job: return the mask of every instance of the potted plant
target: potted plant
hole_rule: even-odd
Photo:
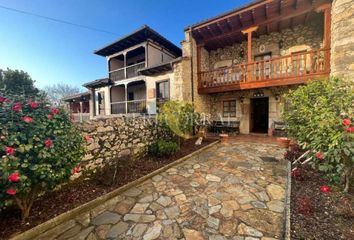
[[[227,134],[222,133],[222,134],[219,135],[221,143],[222,142],[223,143],[227,143],[229,139],[229,135]]]
[[[279,147],[284,148],[288,148],[290,144],[291,139],[286,137],[280,137],[278,138],[277,139],[277,140]]]

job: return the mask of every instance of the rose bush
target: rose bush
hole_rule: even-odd
[[[350,182],[353,178],[354,156],[354,134],[352,130],[351,132],[354,107],[354,97],[353,84],[348,81],[333,78],[326,80],[311,81],[306,85],[300,87],[293,91],[290,91],[286,97],[287,107],[283,114],[283,118],[287,125],[287,131],[289,135],[296,139],[303,150],[310,150],[314,160],[312,162],[313,166],[326,173],[329,178],[335,182],[343,181],[345,185],[344,190],[348,191]]]
[[[14,203],[21,209],[23,219],[26,219],[29,215],[32,204],[37,197],[44,192],[52,190],[57,186],[68,180],[73,173],[77,173],[79,168],[78,165],[84,153],[83,144],[84,140],[80,133],[71,122],[69,116],[64,110],[56,108],[51,108],[42,102],[38,102],[34,100],[18,99],[11,101],[11,97],[1,96],[0,109],[0,209]]]

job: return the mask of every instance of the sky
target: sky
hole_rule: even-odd
[[[146,24],[180,47],[184,36],[183,30],[187,26],[230,10],[251,1],[248,0],[124,0],[0,0],[0,69],[17,69],[27,71],[36,82],[36,86],[40,88],[58,83],[64,83],[74,86],[80,86],[84,83],[108,76],[106,58],[93,54],[94,50],[98,49],[108,44]],[[59,23],[3,9],[2,6],[20,10],[111,32],[115,34],[109,34]]]

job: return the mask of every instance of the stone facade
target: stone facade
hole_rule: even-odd
[[[318,29],[318,25],[322,27],[323,23],[320,18],[316,21],[311,22],[307,25],[296,25],[293,29],[289,29],[279,32],[273,32],[268,35],[262,35],[258,38],[252,38],[252,53],[253,57],[259,55],[267,53],[271,53],[273,58],[285,55],[289,55],[290,53],[305,50],[318,49],[322,47],[322,38],[323,33],[322,28]],[[247,55],[247,42],[243,42],[240,44],[236,44],[208,52],[203,50],[202,59],[202,71],[214,69],[222,67],[230,66],[233,64],[245,63]]]
[[[182,44],[183,55],[184,57],[183,74],[185,86],[191,81],[190,87],[183,90],[194,92],[191,95],[196,111],[203,113],[212,120],[219,120],[222,115],[222,105],[224,100],[236,99],[236,117],[229,120],[240,120],[240,132],[246,134],[250,133],[250,102],[254,91],[237,91],[215,94],[198,94],[197,55],[197,46],[195,40],[191,38],[188,31],[186,31],[185,40]],[[323,18],[320,17],[315,20],[305,25],[299,25],[295,26],[291,29],[286,29],[280,32],[274,32],[267,35],[262,35],[257,38],[253,38],[252,43],[253,47],[252,52],[253,57],[265,53],[271,53],[273,57],[288,55],[293,52],[322,48],[323,42],[323,28],[318,29],[318,26],[323,26]],[[200,58],[201,71],[205,71],[245,62],[247,54],[247,42],[230,46],[211,51],[201,48]],[[270,129],[273,122],[281,120],[281,95],[287,88],[276,88],[262,89],[264,96],[269,98],[269,118],[268,123]],[[243,103],[240,102],[240,96],[244,96]]]
[[[344,77],[350,79],[354,79],[354,43],[353,39],[354,29],[354,0],[334,0],[332,4],[332,13],[331,36],[331,75],[333,76]]]
[[[123,117],[115,117],[110,118],[106,117],[107,118],[101,118],[89,121],[79,125],[79,127],[82,131],[83,136],[88,135],[92,137],[92,141],[88,142],[86,147],[87,153],[83,159],[81,165],[87,170],[93,170],[94,168],[103,166],[112,160],[126,155],[141,156],[145,154],[149,144],[153,143],[157,138],[169,138],[170,136],[167,131],[167,130],[157,125],[155,118],[133,117],[129,118]]]

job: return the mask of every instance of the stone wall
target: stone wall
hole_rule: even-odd
[[[92,137],[92,141],[88,142],[86,147],[87,153],[82,162],[83,169],[91,170],[97,167],[101,167],[112,160],[127,155],[131,155],[137,157],[145,155],[148,145],[149,145],[159,138],[171,138],[167,130],[157,125],[155,118],[149,117],[114,117],[108,118],[101,118],[89,121],[79,125],[79,127],[82,131],[83,136],[88,135]]]
[[[262,35],[258,38],[252,38],[252,56],[271,52],[273,58],[276,57],[290,54],[292,52],[321,48],[322,42],[323,28],[317,26],[323,26],[322,18],[319,18],[314,21],[306,25],[298,25],[291,29],[286,29],[280,32],[273,32],[268,35]],[[240,44],[237,43],[231,46],[226,46],[226,47],[211,51],[207,57],[205,52],[202,56],[205,58],[202,70],[212,69],[229,66],[246,62],[247,52],[247,41],[245,41]],[[261,53],[260,49],[260,45],[265,45]]]
[[[354,31],[354,0],[334,0],[332,4],[332,13],[331,36],[331,75],[334,76],[342,77],[354,80],[354,43],[353,39]]]
[[[253,98],[254,90],[232,91],[223,93],[211,94],[210,95],[211,102],[209,107],[210,109],[211,120],[221,120],[240,121],[240,133],[245,134],[250,134],[250,120],[251,102],[251,98]],[[271,128],[274,121],[281,121],[281,114],[282,104],[284,104],[284,98],[281,96],[285,93],[289,91],[289,87],[274,87],[273,88],[261,89],[264,94],[264,97],[268,97],[269,101],[269,109],[268,124],[268,128]],[[232,118],[222,118],[223,112],[223,101],[228,100],[236,100],[236,117]],[[244,101],[239,100],[242,96]]]

